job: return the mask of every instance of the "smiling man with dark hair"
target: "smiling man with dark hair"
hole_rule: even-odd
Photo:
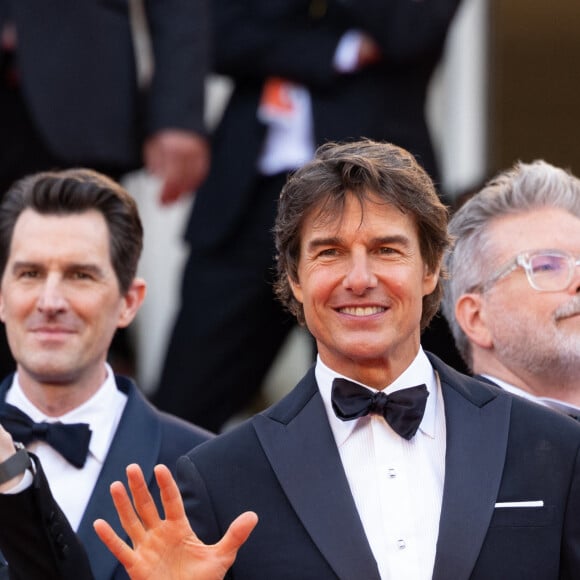
[[[280,198],[276,228],[279,296],[305,324],[316,340],[319,355],[314,366],[284,399],[249,421],[195,449],[178,460],[178,481],[184,505],[167,471],[158,469],[167,518],[160,519],[134,465],[128,471],[135,512],[120,482],[111,487],[117,508],[134,544],[130,549],[102,520],[94,524],[100,536],[134,576],[154,571],[155,578],[222,578],[242,542],[228,577],[238,580],[293,580],[409,578],[416,580],[512,580],[516,578],[555,580],[580,578],[580,424],[452,369],[420,347],[420,333],[437,309],[441,295],[442,259],[449,242],[446,212],[429,178],[408,152],[393,145],[365,140],[347,144],[329,144],[319,149],[314,159],[290,176]],[[223,533],[240,512],[249,512],[234,524],[236,543]]]

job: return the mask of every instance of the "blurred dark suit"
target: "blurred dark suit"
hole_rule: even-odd
[[[207,22],[204,0],[145,0],[145,6],[157,65],[150,88],[142,96],[139,91],[130,18],[130,0],[90,0],[38,2],[30,0],[0,0],[0,31],[9,21],[16,29],[15,55],[0,51],[0,59],[12,58],[16,73],[16,88],[2,83],[1,93],[17,88],[39,138],[56,161],[66,166],[81,164],[92,167],[112,167],[121,172],[141,165],[141,149],[143,138],[163,128],[179,128],[203,133],[203,85],[205,73]],[[1,146],[2,152],[13,145],[3,125]],[[2,176],[9,177],[7,169],[2,168]]]
[[[208,22],[206,0],[143,0],[156,66],[150,85],[145,88],[139,87],[131,22],[130,0],[53,0],[46,2],[27,0],[0,0],[0,195],[18,178],[39,171],[86,165],[118,180],[124,173],[143,166],[142,149],[145,139],[163,129],[178,129],[204,134],[204,84],[208,63]],[[2,327],[0,331],[0,376],[13,372],[14,368]],[[125,337],[113,343],[113,353],[130,348]]]
[[[274,75],[306,86],[310,92],[315,143],[365,137],[393,142],[411,151],[437,182],[438,172],[424,112],[428,84],[441,55],[448,29],[460,0],[415,1],[353,0],[212,0],[216,71],[234,79],[234,91],[214,136],[210,176],[197,195],[186,234],[191,251],[182,282],[182,305],[177,317],[155,401],[158,406],[214,431],[251,401],[294,322],[274,300],[271,288],[274,249],[271,233],[278,196],[286,174],[259,175],[256,164],[264,144],[266,127],[256,116],[265,80]],[[375,40],[382,56],[380,62],[348,74],[338,74],[332,63],[340,38],[350,29],[359,29]]]

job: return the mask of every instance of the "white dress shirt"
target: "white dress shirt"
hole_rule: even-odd
[[[335,416],[331,403],[331,392],[333,379],[341,376],[330,369],[318,358],[315,370],[316,378],[352,494],[368,540],[383,580],[428,580],[432,577],[439,526],[445,470],[446,430],[442,395],[438,377],[421,348],[414,361],[398,379],[383,390],[387,395],[406,387],[425,384],[429,393],[423,418],[416,435],[409,441],[396,434],[382,416],[372,415],[349,421],[342,421]]]
[[[92,432],[86,464],[80,469],[71,464],[49,445],[42,441],[34,441],[26,447],[38,456],[41,462],[53,495],[75,531],[77,530],[106,457],[127,401],[127,396],[117,388],[112,369],[107,364],[107,376],[104,383],[92,397],[79,407],[59,417],[48,417],[33,405],[23,392],[18,379],[18,374],[14,375],[13,383],[7,393],[6,402],[18,408],[36,422],[88,423]],[[30,479],[26,478],[10,492],[18,491],[30,483]]]
[[[262,151],[257,163],[259,174],[268,176],[296,169],[313,158],[315,150],[315,141],[311,97],[310,92],[306,86],[290,81],[284,81],[283,98],[287,106],[280,108],[261,103],[258,112],[258,118],[268,126]],[[340,40],[334,55],[333,65],[337,73],[349,73],[356,69],[358,54],[361,41],[361,33],[355,29],[345,33]]]
[[[578,418],[580,415],[580,407],[571,404],[560,400],[547,397],[536,396],[522,389],[491,375],[481,374],[485,377],[510,393],[521,397],[550,408],[561,413]]]

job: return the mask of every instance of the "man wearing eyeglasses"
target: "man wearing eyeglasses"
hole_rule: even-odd
[[[580,186],[580,179],[542,160],[530,164],[520,163],[495,177],[453,216],[448,228],[456,243],[445,259],[450,276],[446,283],[443,311],[449,323],[459,351],[473,373],[511,392],[580,419],[580,267]]]

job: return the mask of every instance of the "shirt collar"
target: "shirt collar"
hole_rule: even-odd
[[[575,417],[580,417],[580,407],[571,404],[563,401],[547,397],[536,396],[520,388],[491,375],[483,374],[482,375],[495,383],[503,389],[513,394],[537,403],[550,408],[561,413],[568,415],[572,415]]]
[[[104,461],[127,400],[127,396],[117,388],[112,368],[106,363],[107,374],[104,382],[91,398],[78,407],[58,417],[48,417],[33,404],[25,395],[19,382],[18,373],[15,373],[11,386],[6,395],[6,402],[15,406],[28,415],[34,422],[61,422],[65,424],[76,423],[87,423],[92,432],[89,448],[89,452],[102,464]]]
[[[435,434],[438,390],[436,373],[422,348],[420,346],[417,356],[405,371],[392,383],[385,388],[384,392],[388,394],[415,385],[425,384],[429,393],[423,418],[420,425],[419,431],[434,439]],[[358,424],[359,420],[343,421],[337,418],[332,408],[331,397],[332,383],[335,378],[342,378],[351,379],[334,371],[324,364],[318,355],[315,368],[315,376],[335,439],[338,446],[345,442]],[[376,393],[377,389],[362,385]]]

